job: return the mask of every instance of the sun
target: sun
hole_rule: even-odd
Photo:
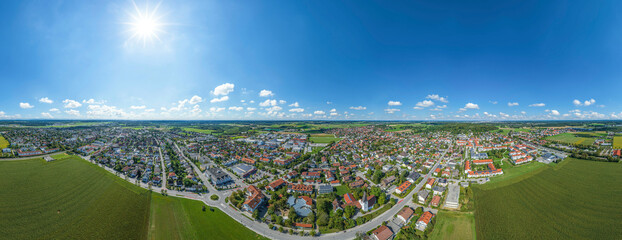
[[[131,34],[127,42],[134,41],[143,44],[143,48],[148,42],[152,42],[156,40],[161,41],[159,34],[166,32],[161,28],[166,24],[162,22],[163,15],[158,14],[158,10],[161,2],[155,5],[154,9],[150,9],[148,2],[145,5],[144,9],[139,8],[137,4],[133,0],[134,12],[129,12],[128,14],[131,20],[125,24],[131,27],[128,30]]]

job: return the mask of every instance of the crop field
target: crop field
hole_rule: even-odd
[[[512,184],[523,180],[540,172],[546,169],[546,164],[538,162],[533,161],[529,163],[524,164],[515,166],[511,164],[508,160],[504,160],[502,167],[504,174],[499,176],[489,177],[490,181],[485,184],[480,186],[483,189],[491,189]]]
[[[0,150],[5,148],[9,147],[9,143],[4,137],[0,135]]]
[[[477,237],[481,239],[539,239],[543,238],[552,239],[619,239],[622,234],[622,228],[619,227],[622,220],[622,209],[619,205],[622,198],[622,165],[613,163],[578,160],[567,158],[563,163],[553,167],[547,166],[545,170],[514,184],[487,190],[478,187],[474,187],[476,209],[475,214]]]
[[[474,214],[470,212],[465,213],[448,211],[441,210],[436,217],[437,219],[435,224],[434,229],[430,235],[429,239],[436,240],[462,239],[463,240],[472,239],[476,239],[475,234],[475,221]]]
[[[556,141],[568,144],[592,145],[597,135],[592,134],[578,133],[564,133],[553,136],[546,137],[547,140]]]
[[[615,136],[613,142],[613,148],[616,149],[622,149],[622,136]]]
[[[206,205],[202,202],[183,198],[169,197],[165,197],[153,192],[151,200],[151,216],[149,222],[149,235],[148,239],[267,239],[250,230],[218,209],[214,207],[212,212],[209,207],[206,207],[206,211],[202,211],[202,207]]]
[[[0,162],[0,213],[0,231],[2,238],[13,239],[145,239],[147,235],[147,226],[149,219],[149,206],[150,196],[148,192],[128,183],[123,184],[122,180],[100,168],[95,167],[86,162],[75,157],[70,157],[47,163],[41,159]]]

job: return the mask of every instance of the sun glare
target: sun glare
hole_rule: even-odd
[[[144,9],[139,8],[136,3],[132,1],[134,8],[135,12],[132,13],[128,13],[131,19],[131,21],[124,23],[130,26],[130,29],[128,30],[131,34],[127,42],[134,41],[143,44],[143,48],[148,42],[152,42],[156,40],[161,41],[161,40],[158,34],[165,33],[162,28],[165,24],[161,22],[162,16],[158,14],[158,10],[160,6],[160,2],[152,9],[149,8],[149,4],[146,2]]]

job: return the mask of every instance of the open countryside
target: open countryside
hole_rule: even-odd
[[[619,205],[622,194],[619,184],[622,180],[622,165],[580,160],[568,158],[566,163],[554,167],[550,167],[533,176],[511,185],[488,190],[475,187],[475,196],[477,237],[481,239],[535,239],[545,236],[552,239],[618,239],[622,234],[622,229],[618,226],[622,219],[622,209]]]

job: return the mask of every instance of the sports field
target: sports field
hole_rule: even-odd
[[[308,140],[314,143],[330,143],[335,142],[341,140],[341,138],[333,137],[335,136],[331,135],[322,134],[318,136],[314,135],[311,135],[310,139]]]
[[[2,136],[0,134],[0,150],[8,147],[9,146],[9,142]]]
[[[475,239],[475,221],[474,214],[470,212],[466,213],[441,210],[438,213],[436,217],[437,219],[435,224],[434,229],[430,235],[429,239],[436,240],[462,239],[463,240],[471,239]]]
[[[622,149],[622,136],[615,136],[613,142],[613,148],[616,149]]]
[[[94,165],[76,157],[63,154],[55,154],[55,161],[47,162],[41,159],[14,161],[0,161],[0,234],[0,238],[13,239],[265,239],[246,228],[215,207],[211,212],[209,206],[202,212],[203,203],[198,201],[173,197],[165,197],[158,193],[151,193],[132,184]]]
[[[149,207],[150,193],[128,183],[123,184],[121,179],[85,161],[72,157],[47,163],[42,159],[0,162],[0,214],[0,226],[1,238],[12,239],[145,239],[147,235],[147,226],[149,219]]]
[[[206,211],[202,211],[203,202],[181,198],[165,197],[157,193],[153,193],[151,201],[151,216],[149,222],[149,235],[148,239],[267,239],[250,230],[231,218],[219,209],[215,208],[211,211],[209,207],[206,207]]]
[[[475,215],[477,235],[479,239],[617,239],[622,235],[622,230],[619,226],[622,221],[622,209],[619,205],[622,198],[622,165],[615,163],[611,163],[579,160],[568,158],[555,167],[546,166],[545,170],[514,184],[487,190],[474,186],[475,196]]]

